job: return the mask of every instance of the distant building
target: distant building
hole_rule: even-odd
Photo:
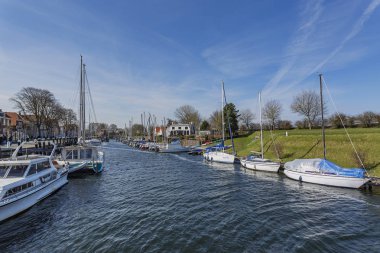
[[[185,136],[194,135],[195,133],[195,126],[192,124],[184,124],[178,123],[180,124],[173,124],[167,127],[166,132],[166,133],[168,137],[175,136]]]
[[[164,131],[164,127],[155,127],[155,131],[154,129],[155,133],[155,136],[162,136]]]
[[[9,135],[9,132],[11,124],[11,119],[8,117],[7,116],[5,112],[3,112],[0,108],[0,137],[4,138],[5,137]]]

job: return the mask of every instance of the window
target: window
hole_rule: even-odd
[[[172,130],[176,129],[174,128],[176,127],[172,127]]]
[[[73,154],[72,159],[78,159],[78,150],[73,150],[72,153]]]
[[[181,128],[182,127],[178,127],[179,131]]]
[[[31,187],[33,187],[33,183],[31,182],[29,182],[20,186],[18,186],[8,190],[4,196],[4,198],[8,197],[15,194],[27,189]]]
[[[0,177],[4,177],[4,175],[5,175],[7,170],[8,170],[9,167],[5,166],[0,166]]]
[[[17,177],[21,177],[23,176],[25,172],[28,167],[28,165],[13,165],[7,176],[7,178]]]
[[[186,131],[188,128],[189,127],[185,127]]]
[[[50,162],[48,161],[43,161],[45,162],[38,163],[37,166],[37,172],[41,172],[42,171],[50,168],[51,166],[50,167]]]
[[[37,164],[32,164],[30,167],[29,171],[27,176],[29,176],[37,173]]]

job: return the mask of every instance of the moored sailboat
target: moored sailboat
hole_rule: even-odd
[[[332,186],[350,188],[360,188],[370,180],[367,178],[365,169],[359,168],[343,168],[331,162],[326,159],[326,151],[325,134],[323,113],[324,111],[322,85],[322,74],[319,75],[320,81],[320,90],[322,125],[322,135],[324,158],[322,159],[297,159],[291,162],[286,162],[284,172],[286,176],[292,179],[310,183]]]
[[[260,117],[260,135],[261,157],[257,157],[256,155],[252,155],[247,157],[243,159],[241,159],[241,165],[246,168],[254,170],[257,170],[271,172],[278,172],[278,171],[280,167],[280,163],[279,162],[275,162],[264,158],[263,136],[262,118],[261,105],[261,93],[259,93],[259,101],[260,109],[259,107]]]
[[[203,155],[205,159],[205,160],[213,162],[228,163],[232,164],[236,161],[235,151],[233,143],[233,138],[230,126],[229,124],[229,131],[231,139],[233,151],[233,154],[226,153],[225,150],[226,150],[224,144],[225,139],[224,116],[224,104],[226,101],[224,86],[224,82],[222,82],[222,138],[221,145],[211,148],[211,150],[204,153]]]
[[[78,145],[63,147],[62,150],[61,157],[63,161],[68,162],[69,166],[69,173],[80,171],[89,170],[98,173],[102,172],[103,168],[104,158],[104,153],[100,149],[99,145],[92,145],[92,143],[86,141],[85,128],[85,108],[86,102],[85,98],[86,82],[86,72],[85,65],[81,55],[81,64],[80,87],[80,106],[78,136]]]

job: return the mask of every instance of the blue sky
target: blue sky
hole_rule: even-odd
[[[145,111],[156,115],[160,122],[163,117],[174,118],[174,109],[185,104],[193,105],[205,119],[221,106],[220,82],[224,79],[228,101],[235,103],[238,109],[251,109],[257,116],[257,93],[262,90],[264,102],[273,99],[278,99],[283,106],[282,119],[297,120],[301,118],[290,111],[290,104],[295,96],[303,90],[319,90],[318,73],[322,72],[339,111],[352,115],[368,110],[379,112],[380,76],[380,0],[320,1],[242,1],[168,0],[116,1],[0,0],[0,108],[6,111],[15,110],[8,100],[23,87],[31,86],[50,90],[64,106],[78,110],[77,88],[79,81],[79,61],[81,53],[84,57],[98,121],[117,124],[120,128],[133,117],[135,122],[139,121],[141,113]],[[329,113],[335,112],[330,103]]]

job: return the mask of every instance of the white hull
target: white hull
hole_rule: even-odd
[[[66,172],[58,178],[43,185],[38,186],[34,189],[26,193],[16,197],[12,198],[7,201],[1,202],[0,207],[0,221],[7,219],[31,207],[57,190],[67,183],[68,183],[67,176],[68,172]]]
[[[204,157],[207,161],[224,163],[233,164],[235,161],[235,156],[233,155],[218,151],[212,151],[214,152],[210,152],[206,153],[203,155]]]
[[[359,188],[369,181],[369,179],[367,178],[343,177],[345,176],[330,175],[313,173],[302,172],[298,172],[286,169],[285,168],[284,172],[286,176],[292,179],[300,181],[305,182],[323,185],[339,187],[350,188],[355,188],[355,189]]]
[[[248,160],[241,160],[241,165],[246,168],[248,169],[262,171],[270,172],[274,172],[277,173],[280,167],[280,163],[279,163],[261,159],[256,161]]]

